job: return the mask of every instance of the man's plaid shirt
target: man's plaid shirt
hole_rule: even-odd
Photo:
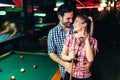
[[[47,39],[48,45],[48,54],[52,53],[56,53],[61,59],[61,54],[64,41],[64,39],[65,39],[67,34],[72,34],[73,32],[73,27],[70,28],[68,33],[65,32],[60,25],[59,23],[58,25],[50,30],[48,34],[48,41]],[[60,71],[62,75],[62,77],[64,77],[65,71],[64,67],[60,65],[59,64]]]

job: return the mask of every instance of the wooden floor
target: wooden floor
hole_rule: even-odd
[[[61,78],[60,70],[58,69],[52,79],[53,80],[60,80]]]

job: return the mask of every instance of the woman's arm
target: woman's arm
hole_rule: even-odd
[[[62,59],[65,61],[72,61],[70,60],[74,59],[74,53],[71,52],[68,56],[68,47],[65,45],[63,45],[62,54]]]
[[[93,62],[94,58],[96,55],[96,49],[91,48],[89,39],[87,38],[85,41],[86,51],[86,55],[87,59],[89,62]]]

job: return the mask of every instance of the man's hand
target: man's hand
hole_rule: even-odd
[[[70,74],[70,72],[72,68],[72,63],[70,62],[64,62],[64,67]]]

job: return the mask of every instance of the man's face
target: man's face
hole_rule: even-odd
[[[73,12],[67,12],[69,13],[64,13],[64,16],[60,16],[60,18],[59,19],[63,26],[69,28],[71,25],[73,21]]]

